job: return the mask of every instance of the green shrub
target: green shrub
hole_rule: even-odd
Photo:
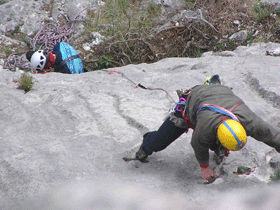
[[[14,35],[21,32],[21,28],[20,30],[21,26],[19,25],[17,25],[15,29],[10,33],[13,35]]]
[[[277,7],[275,10],[275,12],[279,18],[280,16],[280,7]]]
[[[105,7],[100,18],[100,23],[110,23],[109,28],[110,35],[114,36],[117,32],[122,34],[138,32],[144,33],[148,33],[150,31],[151,27],[152,18],[158,15],[160,11],[160,6],[153,3],[149,3],[146,9],[142,8],[141,1],[134,1],[134,3],[127,0],[107,0]]]
[[[275,171],[275,174],[271,175],[270,178],[271,181],[279,181],[280,179],[280,169],[279,169]]]
[[[238,166],[237,171],[237,173],[241,174],[245,174],[250,168],[245,166]]]
[[[178,57],[178,53],[179,52],[175,51],[171,54],[171,57]]]
[[[195,57],[198,57],[196,58],[201,57],[202,53],[200,49],[196,47],[194,49],[195,53]]]
[[[230,39],[225,42],[222,42],[216,45],[216,50],[219,50],[217,51],[222,50],[220,51],[229,50],[234,50],[235,48],[235,42],[232,40]]]
[[[216,48],[218,50],[224,50],[225,46],[224,42],[222,42],[218,44],[217,43]]]
[[[227,47],[231,50],[234,50],[234,41],[230,39],[226,42]]]
[[[143,6],[143,2],[138,0],[133,1],[125,0],[105,0],[105,5],[98,10],[88,10],[87,12],[90,18],[86,30],[90,33],[93,31],[98,31],[109,40],[106,41],[112,42],[121,41],[137,37],[138,38],[142,38],[149,34],[153,28],[153,22],[155,18],[158,18],[161,12],[161,6],[154,3],[149,3],[146,8]]]
[[[271,9],[270,5],[266,3],[258,2],[253,5],[253,10],[257,15],[257,20],[258,22],[262,22],[266,20],[270,15],[271,13]]]
[[[32,88],[35,82],[33,76],[32,76],[27,73],[23,73],[25,74],[22,74],[20,78],[18,79],[20,80],[15,80],[14,83],[15,81],[18,85],[18,89],[21,89],[25,91],[25,93],[29,92]]]
[[[104,69],[109,68],[113,66],[111,60],[113,60],[113,57],[111,56],[101,56],[98,60],[97,65],[98,63],[98,69],[101,70],[99,69]]]
[[[147,12],[152,15],[155,15],[159,13],[162,6],[163,5],[156,4],[152,2],[151,1],[148,5]]]
[[[4,45],[6,46],[2,46],[1,49],[1,50],[7,57],[11,54],[12,54],[13,51],[11,46],[10,45],[8,46]]]
[[[21,38],[23,42],[27,44],[27,46],[31,47],[29,46],[31,46],[30,42],[26,36],[25,36]]]
[[[250,45],[252,44],[253,40],[254,31],[252,31],[247,35],[246,39],[246,43]]]

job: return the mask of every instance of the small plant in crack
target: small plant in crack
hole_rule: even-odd
[[[18,84],[18,89],[20,89],[24,90],[25,93],[29,92],[32,89],[35,82],[33,76],[32,76],[27,73],[23,73],[25,74],[22,74],[20,78],[18,80],[14,80],[14,82]]]

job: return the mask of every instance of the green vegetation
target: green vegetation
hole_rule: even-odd
[[[117,0],[116,0],[107,0],[105,6],[101,8],[102,12],[98,19],[98,23],[97,27],[102,25],[105,26],[105,30],[102,32],[108,37],[115,36],[117,40],[122,40],[125,38],[130,38],[136,33],[142,35],[147,35],[151,31],[152,27],[152,23],[155,18],[160,14],[161,10],[161,6],[153,3],[148,4],[147,8],[143,8],[142,1]]]
[[[251,168],[243,166],[238,166],[237,171],[237,173],[242,174],[244,174]]]
[[[271,181],[279,181],[280,179],[280,169],[279,169],[275,171],[275,174],[271,175],[270,178]]]
[[[24,36],[21,38],[23,42],[27,44],[27,46],[31,47],[29,46],[31,46],[29,39],[25,36]]]
[[[159,5],[151,2],[148,4],[147,12],[149,12],[147,13],[153,16],[160,14],[160,13],[162,6],[163,5]]]
[[[195,53],[195,57],[201,57],[202,53],[200,49],[196,47],[194,49]]]
[[[11,45],[5,46],[7,45],[5,45],[1,47],[1,51],[8,57],[11,53],[12,55],[13,50]]]
[[[278,17],[280,17],[280,6],[278,6],[277,8],[276,6],[275,12]]]
[[[140,62],[150,62],[152,57],[149,57],[151,53],[145,38],[152,32],[155,26],[155,21],[161,16],[162,6],[151,2],[143,6],[144,1],[138,0],[131,1],[129,0],[106,0],[104,6],[100,6],[97,10],[89,9],[87,13],[89,20],[86,24],[86,29],[84,35],[89,34],[94,31],[98,31],[103,36],[107,38],[102,45],[96,46],[94,57],[93,59],[98,60],[98,69],[111,67],[115,65],[123,65]],[[115,60],[119,62],[111,62]]]
[[[252,44],[253,40],[254,31],[252,31],[247,35],[246,39],[246,43],[250,45]]]
[[[17,25],[15,29],[10,33],[13,35],[14,35],[18,33],[21,33],[20,27],[22,26],[18,25]]]
[[[216,50],[218,51],[233,50],[235,49],[235,45],[236,46],[234,41],[230,39],[225,42],[222,42],[216,45]]]
[[[267,3],[259,2],[254,4],[252,5],[254,6],[252,6],[255,13],[256,13],[258,18],[257,19],[258,22],[262,22],[267,20],[272,12],[273,12],[273,8]]]
[[[20,78],[18,80],[14,80],[14,82],[18,84],[18,89],[20,89],[24,90],[25,93],[29,92],[32,89],[35,82],[33,76],[32,76],[27,73],[23,73],[25,74],[22,74]]]
[[[250,174],[250,173],[254,171],[254,169],[244,166],[238,166],[237,171],[232,173],[235,173],[233,174],[240,175],[245,175],[243,174],[248,175]]]
[[[113,66],[111,60],[112,62],[113,58],[112,56],[104,56],[100,57],[97,63],[98,65],[98,69],[101,70],[99,69],[104,69],[109,68]]]

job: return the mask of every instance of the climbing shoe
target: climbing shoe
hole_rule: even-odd
[[[217,74],[215,75],[214,75],[211,77],[207,77],[205,83],[203,84],[210,85],[212,84],[221,85],[222,81],[221,83],[221,77]]]
[[[148,156],[145,152],[142,147],[142,144],[139,149],[136,153],[136,154],[135,158],[140,161],[143,162],[148,162],[146,160]]]
[[[210,86],[212,84],[222,85],[221,84],[221,80],[220,76],[216,74],[217,75],[212,76],[209,81]]]
[[[142,162],[149,162],[145,159],[147,159],[148,155],[143,149],[143,143],[142,143],[139,149],[136,153],[135,159],[136,159]],[[150,132],[148,132],[144,134],[143,137],[143,142],[144,140],[147,136],[148,136]]]

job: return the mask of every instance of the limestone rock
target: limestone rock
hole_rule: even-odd
[[[232,35],[231,35],[229,39],[231,40],[240,41],[245,41],[247,37],[248,33],[247,30],[243,30],[241,31],[240,31],[236,33],[235,33]]]

